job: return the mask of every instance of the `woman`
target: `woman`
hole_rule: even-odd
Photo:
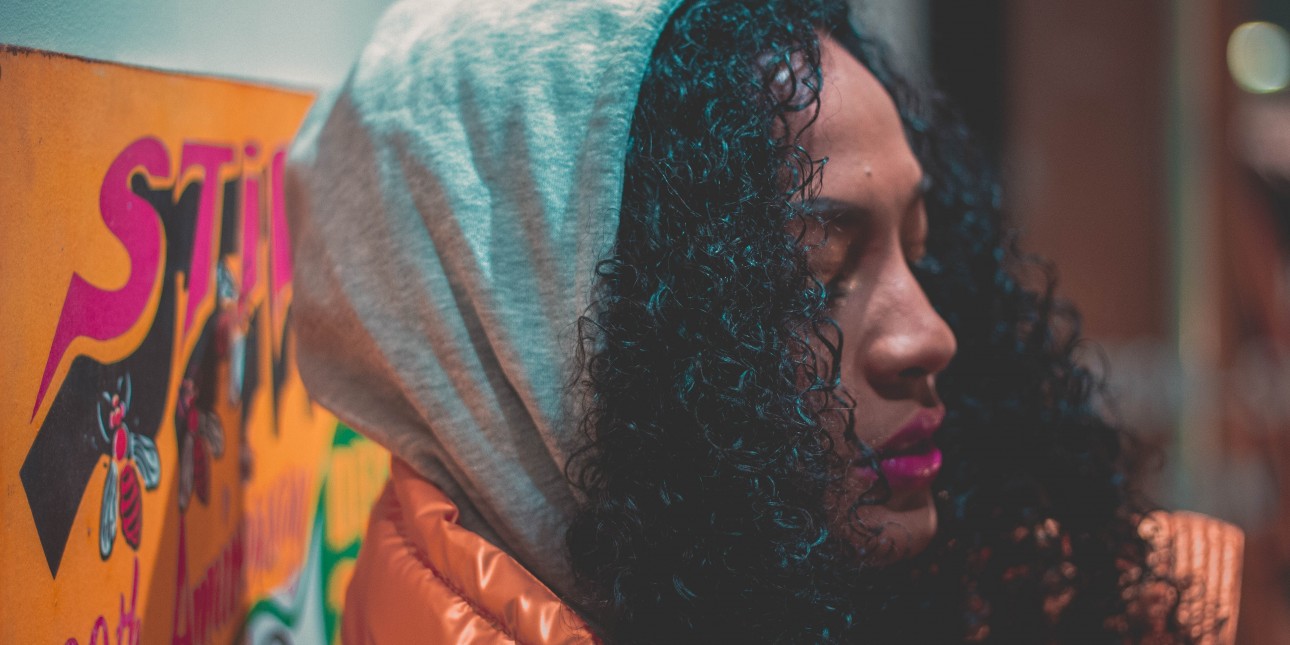
[[[897,108],[900,84],[851,26],[841,2],[499,2],[398,5],[384,19],[341,94],[310,117],[293,157],[292,209],[300,370],[313,395],[347,423],[383,442],[395,455],[392,482],[377,505],[348,596],[343,631],[348,642],[578,642],[594,633],[613,642],[1223,642],[1234,628],[1240,533],[1199,515],[1153,514],[1132,497],[1121,466],[1123,437],[1092,409],[1092,378],[1071,358],[1079,326],[1044,293],[1027,292],[1014,280],[994,182],[944,109]]]

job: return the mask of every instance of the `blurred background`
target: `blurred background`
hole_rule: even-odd
[[[1109,407],[1143,442],[1161,449],[1163,464],[1143,464],[1152,498],[1167,506],[1197,510],[1237,523],[1248,532],[1240,643],[1290,643],[1290,455],[1290,90],[1290,2],[1284,0],[1084,0],[1065,2],[1018,0],[853,0],[859,19],[888,43],[903,71],[918,83],[933,83],[953,99],[1004,172],[1007,200],[1024,246],[1056,263],[1059,294],[1078,303],[1084,315],[1089,360],[1110,383]],[[170,3],[163,0],[123,0],[109,4],[34,0],[0,6],[0,42],[135,65],[315,90],[337,85],[388,0],[229,0],[219,3]]]

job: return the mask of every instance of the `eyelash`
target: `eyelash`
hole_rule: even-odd
[[[843,281],[839,278],[834,278],[823,284],[825,300],[827,304],[831,305],[846,295],[846,289],[841,284]]]
[[[916,259],[911,259],[906,262],[916,277],[921,278],[925,275],[936,271],[939,266],[935,259],[924,251],[923,255]],[[831,305],[847,295],[848,289],[842,286],[843,280],[841,275],[822,283],[825,302]]]

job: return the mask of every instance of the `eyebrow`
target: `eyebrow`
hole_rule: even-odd
[[[821,217],[822,221],[828,222],[838,218],[856,219],[868,217],[871,213],[870,208],[851,201],[820,196],[799,203],[804,209],[818,216],[828,215],[832,218]],[[922,172],[918,181],[914,185],[914,191],[909,197],[911,203],[917,199],[925,197],[929,194],[933,186],[933,181],[928,173]]]

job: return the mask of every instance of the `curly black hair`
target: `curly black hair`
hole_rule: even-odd
[[[657,44],[641,88],[632,124],[617,245],[599,267],[600,291],[580,325],[588,412],[583,420],[585,444],[568,466],[568,475],[586,496],[567,533],[572,563],[586,596],[579,602],[611,642],[1119,643],[1154,635],[1166,642],[1187,641],[1171,604],[1152,614],[1138,597],[1154,574],[1138,526],[1148,509],[1132,492],[1123,466],[1126,437],[1094,408],[1097,381],[1073,357],[1079,341],[1079,318],[1047,289],[1028,291],[1014,277],[1021,260],[1004,225],[997,179],[965,129],[941,99],[917,99],[885,63],[878,46],[855,31],[841,0],[770,1],[689,0],[672,17]],[[946,464],[936,483],[940,529],[931,547],[910,561],[884,566],[869,565],[830,523],[826,499],[842,468],[827,429],[852,413],[837,370],[843,331],[829,318],[826,288],[807,269],[806,248],[790,223],[813,215],[798,206],[814,194],[826,160],[809,158],[789,124],[793,113],[819,110],[820,33],[828,33],[875,74],[897,101],[911,143],[930,179],[928,255],[915,269],[923,289],[957,336],[959,353],[937,381],[948,415],[937,437]],[[806,93],[784,92],[783,73]]]

